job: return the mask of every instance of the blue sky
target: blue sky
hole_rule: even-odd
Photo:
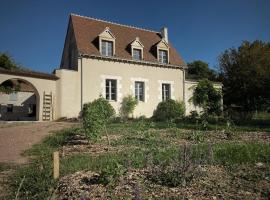
[[[247,40],[252,41],[258,39],[268,42],[270,41],[270,0],[188,0],[184,1],[178,0],[157,1],[138,0],[134,1],[120,0],[107,1],[106,5],[103,1],[85,0],[56,0],[52,1],[30,0],[0,0],[0,52],[7,52],[12,55],[15,60],[22,65],[37,71],[50,72],[59,67],[67,26],[69,14],[74,13],[78,14],[145,28],[159,31],[161,27],[167,26],[169,31],[169,39],[186,62],[200,59],[209,63],[211,67],[218,67],[218,62],[217,57],[226,49],[239,46],[243,40]]]

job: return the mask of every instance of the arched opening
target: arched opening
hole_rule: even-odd
[[[39,120],[39,113],[40,97],[38,92],[36,88],[29,82],[23,79],[13,78],[5,81],[0,84],[0,120],[5,121],[34,121]]]

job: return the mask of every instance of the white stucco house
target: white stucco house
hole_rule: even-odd
[[[39,72],[11,71],[5,70],[0,68],[0,84],[18,81],[27,85],[31,86],[32,99],[36,103],[22,103],[27,101],[28,96],[20,94],[22,91],[18,92],[17,97],[12,100],[11,95],[17,96],[13,94],[0,94],[1,118],[8,120],[7,115],[11,116],[10,112],[16,113],[14,107],[27,106],[30,113],[35,111],[36,115],[35,120],[53,120],[64,117],[70,118],[79,117],[84,103],[92,101],[101,95],[108,100],[118,113],[122,98],[127,95],[132,95],[138,99],[139,103],[135,110],[134,115],[136,117],[143,115],[147,117],[151,117],[158,103],[169,98],[185,102],[187,114],[196,108],[188,101],[192,94],[192,87],[196,82],[185,79],[185,70],[187,66],[179,54],[170,42],[167,28],[162,28],[160,32],[115,23],[74,14],[70,14],[67,32],[60,67],[51,74],[37,73]],[[216,88],[222,88],[221,84],[216,84]],[[22,115],[21,120],[26,118]],[[29,113],[23,113],[28,116]]]

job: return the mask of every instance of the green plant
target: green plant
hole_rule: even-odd
[[[124,97],[121,103],[120,114],[120,115],[122,119],[123,120],[127,120],[129,116],[130,115],[132,114],[135,108],[138,103],[138,102],[135,98],[130,95],[129,95],[125,97]]]
[[[219,115],[221,112],[221,93],[219,90],[215,89],[212,82],[206,79],[202,79],[195,88],[193,92],[193,96],[191,97],[190,101],[192,101],[195,106],[199,106],[203,108],[203,113],[206,115],[211,114],[215,114]]]
[[[204,133],[202,132],[197,131],[193,131],[188,137],[189,140],[196,141],[198,143],[204,142]]]
[[[174,120],[179,118],[183,118],[185,111],[184,105],[183,102],[176,101],[171,99],[159,103],[156,109],[153,114],[153,118],[158,121],[163,121]]]
[[[106,128],[105,126],[108,121],[114,116],[115,112],[113,108],[109,103],[108,101],[101,97],[97,99],[90,103],[84,104],[82,115],[83,119],[83,125],[85,132],[86,137],[90,140],[90,139],[94,139],[94,140],[100,137],[100,133]]]

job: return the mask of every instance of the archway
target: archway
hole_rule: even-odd
[[[33,84],[26,80],[18,78],[14,78],[3,81],[0,85],[0,120],[7,121],[38,121],[39,119],[40,96],[37,90],[33,85]]]

